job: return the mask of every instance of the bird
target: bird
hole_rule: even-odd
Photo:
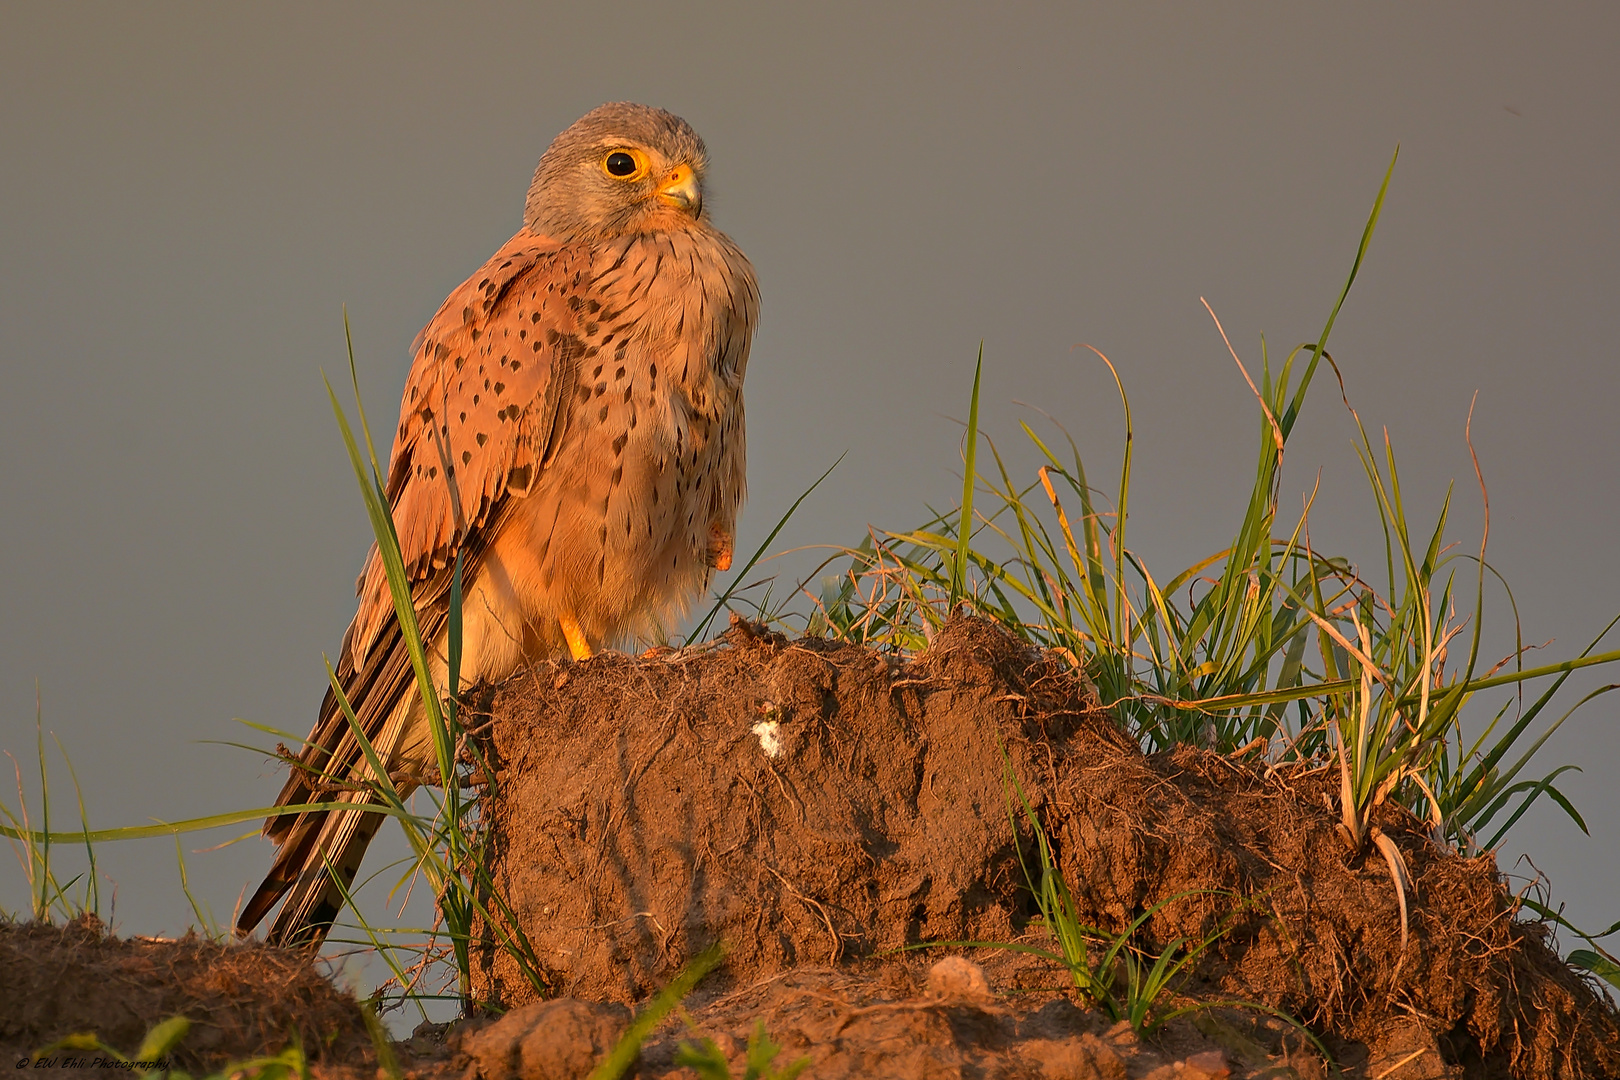
[[[415,340],[384,485],[432,679],[441,700],[447,689],[451,581],[458,556],[463,568],[460,685],[500,681],[528,663],[565,656],[577,662],[629,638],[656,639],[731,562],[736,519],[746,488],[743,382],[761,301],[753,267],[736,244],[711,222],[706,145],[687,121],[659,108],[619,101],[597,107],[556,136],[539,161],[525,203],[522,228],[450,294]],[[356,808],[269,816],[262,832],[278,846],[268,876],[238,913],[237,934],[246,936],[282,901],[265,939],[274,944],[320,947],[382,819],[369,781],[375,780],[336,693],[329,687],[312,730],[294,759],[276,807],[325,801],[352,803]],[[418,786],[435,757],[429,727],[378,547],[372,545],[357,582],[357,605],[333,676],[401,797]]]

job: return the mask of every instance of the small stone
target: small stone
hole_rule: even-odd
[[[1139,1037],[1128,1020],[1122,1020],[1117,1022],[1108,1029],[1105,1036],[1108,1040],[1120,1046],[1133,1047],[1139,1043]]]
[[[1116,1051],[1094,1035],[1088,1033],[1076,1038],[1057,1040],[1029,1040],[1023,1045],[1022,1054],[1036,1065],[1043,1080],[1125,1080],[1127,1072],[1124,1060]]]
[[[949,956],[935,963],[930,969],[927,981],[928,990],[931,995],[946,999],[982,999],[990,997],[990,989],[987,978],[981,966],[961,956]]]
[[[1216,1050],[1210,1050],[1193,1055],[1180,1063],[1183,1080],[1225,1080],[1232,1075],[1223,1052]]]
[[[474,1076],[487,1080],[585,1080],[599,1059],[611,1050],[630,1023],[630,1011],[621,1005],[589,1003],[567,997],[533,1003],[516,1009],[470,1036],[461,1049],[474,1060]]]

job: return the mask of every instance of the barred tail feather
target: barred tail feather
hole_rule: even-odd
[[[374,789],[375,776],[336,695],[329,689],[316,723],[276,803],[277,807],[339,802],[356,804],[356,810],[319,810],[268,818],[263,832],[279,847],[268,875],[239,914],[236,934],[249,934],[282,899],[286,898],[266,937],[273,944],[320,947],[344,903],[343,892],[351,887],[365,851],[387,814],[358,808],[381,803]],[[401,756],[420,752],[424,741],[411,725],[422,723],[414,673],[397,622],[369,652],[358,671],[350,661],[352,640],[347,640],[336,678],[379,762],[391,772],[405,764]],[[433,641],[444,628],[444,613],[435,611],[423,622],[424,636]],[[415,785],[401,782],[395,786],[403,799]]]
[[[273,945],[320,947],[345,903],[345,893],[352,889],[364,853],[385,818],[385,814],[356,812],[328,812],[318,837],[296,878],[284,886],[287,896],[267,934],[267,941]]]

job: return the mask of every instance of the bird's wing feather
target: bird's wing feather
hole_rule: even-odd
[[[439,576],[494,518],[508,495],[526,495],[556,442],[568,410],[558,407],[574,391],[576,369],[584,350],[578,330],[589,321],[590,253],[521,231],[452,294],[415,341],[413,365],[406,384],[387,485],[407,577],[414,585]],[[350,642],[358,668],[392,614],[392,602],[381,563],[373,550],[358,585],[360,601]]]

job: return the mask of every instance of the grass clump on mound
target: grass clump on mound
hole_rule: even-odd
[[[1587,824],[1555,783],[1573,764],[1536,776],[1525,771],[1548,738],[1583,704],[1616,688],[1607,684],[1585,695],[1529,738],[1573,670],[1620,660],[1620,651],[1596,652],[1620,615],[1574,658],[1527,668],[1522,640],[1510,656],[1485,670],[1479,656],[1488,574],[1489,499],[1475,458],[1485,517],[1477,552],[1463,551],[1446,539],[1451,490],[1429,526],[1419,526],[1403,502],[1396,455],[1387,435],[1377,445],[1345,397],[1359,435],[1358,450],[1386,542],[1382,585],[1375,585],[1347,560],[1313,545],[1308,524],[1315,491],[1292,526],[1278,520],[1283,455],[1322,362],[1340,374],[1325,346],[1373,237],[1394,164],[1391,160],[1346,282],[1317,341],[1293,348],[1276,371],[1263,342],[1258,384],[1226,343],[1260,405],[1259,453],[1253,486],[1232,543],[1167,578],[1157,576],[1127,543],[1133,436],[1129,402],[1119,372],[1102,354],[1124,407],[1125,445],[1115,507],[1105,507],[1071,438],[1064,458],[1028,423],[1020,425],[1042,461],[1031,481],[1016,480],[995,444],[985,438],[994,469],[978,468],[978,372],[970,403],[962,503],[916,530],[872,534],[849,555],[846,571],[821,591],[806,630],[910,652],[922,647],[960,605],[997,621],[1030,643],[1056,650],[1085,672],[1123,728],[1151,753],[1189,746],[1230,754],[1256,754],[1270,763],[1330,763],[1337,772],[1341,838],[1350,856],[1376,849],[1400,884],[1403,908],[1409,875],[1400,853],[1374,822],[1377,809],[1391,799],[1428,823],[1435,841],[1467,853],[1493,849],[1539,797],[1553,799],[1584,832]],[[1517,690],[1472,739],[1465,731],[1461,711],[1479,693],[1499,686]],[[1614,958],[1586,949],[1577,958],[1595,972],[1611,972]],[[1526,706],[1519,694],[1532,683],[1542,689]]]

